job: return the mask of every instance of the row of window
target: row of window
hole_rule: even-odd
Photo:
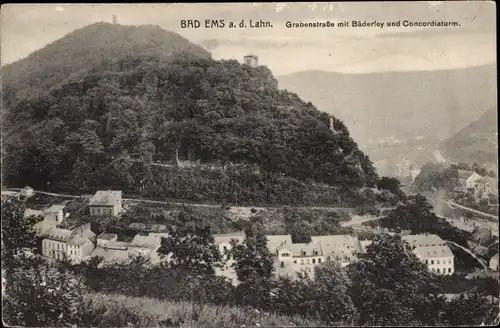
[[[283,257],[289,257],[292,255],[289,253],[281,253],[280,256]],[[312,255],[315,256],[319,256],[319,252],[315,250],[314,250]],[[301,251],[301,256],[305,257],[306,255],[307,257],[307,252],[305,251]]]
[[[113,212],[114,211],[110,208],[102,208],[96,207],[98,208],[92,208],[93,210],[93,214],[112,214]]]
[[[452,261],[450,258],[448,261],[448,264],[451,264],[452,262]],[[435,264],[441,264],[440,262],[441,262],[440,260],[436,260],[437,263]],[[430,264],[434,264],[434,260],[430,260]],[[429,260],[425,260],[425,263],[428,264],[429,264]],[[442,263],[443,264],[446,264],[446,260],[443,260]]]
[[[452,268],[447,268],[449,269],[443,268],[442,270],[439,268],[435,269],[437,268],[432,268],[433,273],[434,272],[437,272],[438,274],[441,273],[446,273],[446,272],[450,273],[452,272]]]

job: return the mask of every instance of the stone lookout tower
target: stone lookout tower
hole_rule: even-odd
[[[249,65],[249,66],[254,67],[258,66],[258,56],[251,54],[247,54],[249,55],[244,56],[244,64]]]

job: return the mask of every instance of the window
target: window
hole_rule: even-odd
[[[428,260],[425,260],[425,263],[428,264]]]
[[[304,264],[304,260],[302,258],[300,261],[301,266],[302,265]]]
[[[226,252],[227,251],[227,247],[225,246],[223,246],[223,251]]]
[[[434,260],[431,260],[431,264],[434,264]]]
[[[340,257],[338,256],[336,256],[336,260],[339,261],[340,261]]]
[[[317,257],[318,253],[317,251],[316,251],[314,251],[314,255],[316,255]]]
[[[440,269],[438,267],[437,272],[438,273],[440,273]]]
[[[281,261],[281,268],[284,268],[284,263],[285,262]]]
[[[448,272],[451,273],[452,271],[452,269],[450,268],[448,268]]]
[[[344,261],[347,261],[348,259],[348,258],[345,254],[344,256]]]
[[[307,259],[307,264],[310,264],[310,259]]]
[[[298,261],[294,260],[294,264],[297,264],[297,262]]]
[[[440,260],[437,260],[437,264],[440,264]]]
[[[318,260],[318,263],[322,263],[320,262],[322,261],[320,257]]]
[[[451,258],[450,260],[449,258],[448,263],[451,264],[452,262]]]
[[[302,256],[306,256],[306,252],[304,251],[302,251]]]
[[[59,250],[59,246],[61,245],[57,244],[57,250]]]
[[[315,264],[316,263],[316,259],[312,259],[312,263]]]

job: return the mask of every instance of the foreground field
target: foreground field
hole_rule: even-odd
[[[287,317],[234,307],[206,305],[201,312],[197,321],[192,320],[193,309],[191,304],[186,302],[175,302],[161,301],[149,298],[128,297],[116,295],[109,295],[97,293],[86,294],[81,310],[84,321],[81,325],[96,327],[179,327],[208,328],[254,326],[270,327],[297,326],[319,326],[316,322],[298,317]]]

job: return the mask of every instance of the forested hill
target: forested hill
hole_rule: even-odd
[[[162,29],[155,25],[133,26],[114,25],[109,23],[100,22],[84,27],[73,32],[41,49],[34,52],[24,59],[2,67],[2,77],[5,106],[9,106],[28,97],[34,98],[57,84],[62,82],[73,74],[83,73],[92,70],[96,65],[112,62],[126,57],[130,54],[137,58],[143,55],[150,55],[160,58],[167,58],[176,52],[181,51],[207,58],[211,57],[210,53],[179,35]]]
[[[484,113],[479,119],[473,122],[461,130],[456,134],[450,138],[445,140],[439,145],[444,154],[455,162],[463,162],[471,164],[475,162],[495,167],[498,159],[498,145],[497,108],[493,108]]]
[[[11,126],[24,121],[26,129],[13,134],[4,140],[7,153],[4,163],[7,185],[31,185],[38,188],[76,189],[135,186],[140,189],[155,177],[147,163],[156,162],[164,163],[174,159],[177,150],[181,159],[225,166],[229,163],[239,163],[268,176],[268,182],[275,177],[288,177],[289,189],[294,181],[315,181],[337,186],[361,187],[374,185],[377,177],[371,162],[359,149],[342,122],[334,118],[335,133],[329,130],[328,115],[319,111],[310,103],[305,103],[294,94],[278,89],[276,81],[269,70],[262,66],[254,68],[231,61],[214,61],[208,56],[200,56],[177,46],[179,52],[170,56],[161,56],[162,50],[152,47],[143,50],[140,34],[150,32],[152,28],[133,28],[102,25],[103,32],[122,28],[135,36],[123,39],[119,49],[138,49],[123,56],[121,50],[111,49],[106,51],[109,56],[85,71],[79,71],[85,56],[89,32],[98,28],[98,24],[74,32],[68,36],[78,51],[72,74],[61,82],[52,84],[44,93],[34,99],[24,98],[13,103],[8,119]],[[47,72],[44,81],[56,81],[51,75],[69,69],[69,62],[61,63],[61,68],[38,61],[38,72]],[[39,52],[45,58],[57,58],[56,53],[50,54],[55,45],[65,43],[58,41]],[[24,83],[30,84],[37,83],[32,74],[26,73]],[[19,80],[9,81],[7,88],[20,89]],[[208,184],[191,176],[191,184]],[[250,188],[265,189],[257,180]],[[143,162],[138,169],[131,159]],[[186,41],[187,50],[197,48]],[[168,46],[158,42],[158,47],[165,50]],[[105,36],[94,37],[98,40],[104,40]],[[28,57],[23,65],[30,65]]]

